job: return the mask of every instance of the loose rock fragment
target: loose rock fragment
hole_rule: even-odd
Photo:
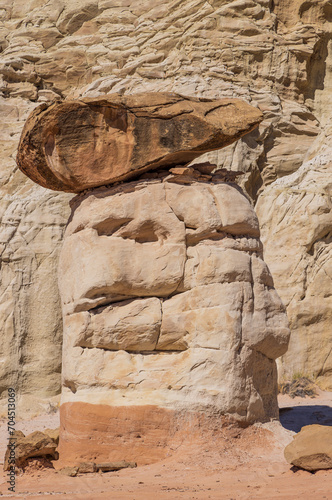
[[[59,427],[55,429],[46,429],[42,432],[47,435],[57,444],[59,443]]]
[[[293,440],[285,449],[284,454],[287,461],[291,464],[295,466],[309,471],[313,471],[332,468],[332,427],[313,424],[303,427],[299,433],[295,435]]]
[[[78,473],[93,473],[97,471],[97,468],[95,463],[93,462],[83,462],[79,464],[78,469]]]
[[[97,471],[106,472],[115,471],[120,470],[126,468],[133,468],[137,467],[137,466],[136,462],[128,462],[124,460],[123,461],[115,462],[108,462],[96,464],[96,467]]]
[[[77,475],[79,468],[80,467],[65,467],[60,470],[60,474],[66,475],[72,477],[78,476]]]
[[[6,452],[4,462],[4,471],[10,470],[11,458],[14,457],[16,466],[19,467],[24,467],[28,458],[37,457],[48,457],[52,459],[57,459],[58,455],[56,451],[57,445],[52,438],[45,433],[38,431],[36,431],[26,436],[20,431],[16,431],[9,441]],[[15,452],[11,454],[12,447],[14,447]]]

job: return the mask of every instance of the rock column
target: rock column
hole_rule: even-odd
[[[71,202],[72,211],[66,231],[59,263],[59,285],[63,311],[64,329],[60,447],[60,459],[64,462],[126,460],[147,464],[167,456],[174,447],[190,436],[205,436],[231,421],[243,425],[278,417],[276,358],[285,353],[290,338],[284,307],[273,286],[273,279],[263,259],[258,220],[251,205],[235,182],[236,173],[215,170],[213,165],[201,163],[189,168],[186,164],[201,153],[230,143],[258,124],[262,117],[257,110],[237,100],[202,102],[167,93],[149,96],[119,97],[93,102],[63,103],[35,112],[22,135],[19,162],[21,168],[37,182],[55,189],[80,193]]]

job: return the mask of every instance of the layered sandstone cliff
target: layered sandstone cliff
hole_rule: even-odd
[[[298,373],[316,376],[325,387],[331,387],[331,354],[328,311],[331,307],[331,196],[328,185],[330,166],[319,143],[314,153],[308,153],[318,136],[329,128],[332,77],[331,64],[331,7],[329,1],[218,1],[159,1],[138,3],[133,0],[29,1],[5,0],[0,3],[1,63],[1,138],[0,199],[1,235],[0,330],[3,336],[1,351],[1,388],[13,386],[25,393],[52,395],[60,390],[60,346],[62,333],[60,308],[55,281],[58,251],[68,213],[67,202],[71,195],[55,194],[35,186],[24,178],[15,165],[15,153],[22,128],[30,111],[42,102],[65,97],[89,96],[94,98],[109,92],[133,93],[139,91],[176,91],[186,95],[221,98],[240,97],[258,106],[266,117],[258,130],[222,151],[209,154],[219,166],[246,171],[243,185],[257,206],[267,260],[275,279],[275,285],[286,305],[293,332],[290,350],[283,363],[282,373],[288,376]],[[316,217],[324,226],[315,234]],[[307,222],[310,218],[312,230],[308,237]],[[308,218],[306,200],[310,201]],[[281,250],[280,242],[289,249]]]

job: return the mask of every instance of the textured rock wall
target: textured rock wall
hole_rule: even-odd
[[[276,287],[287,306],[293,333],[290,350],[284,361],[284,375],[299,372],[317,376],[325,386],[331,386],[331,350],[328,329],[328,310],[331,306],[330,285],[331,277],[331,241],[330,237],[331,203],[326,185],[330,166],[325,164],[326,172],[310,177],[312,169],[320,168],[325,153],[315,149],[315,161],[301,167],[318,135],[329,127],[332,78],[331,4],[328,0],[310,2],[281,0],[191,1],[79,0],[0,0],[0,29],[1,59],[0,64],[1,162],[0,173],[1,245],[0,326],[3,337],[1,357],[1,388],[14,385],[23,392],[53,394],[59,390],[61,320],[54,275],[58,249],[68,211],[67,201],[70,196],[55,194],[34,186],[16,170],[14,158],[20,132],[28,114],[38,103],[55,98],[99,95],[103,93],[171,90],[185,94],[213,97],[241,97],[260,108],[266,116],[260,128],[228,148],[210,155],[219,164],[235,170],[243,169],[247,172],[243,184],[257,206],[267,260],[273,272]],[[300,182],[303,198],[314,196],[318,211],[324,213],[325,229],[307,239],[306,204],[294,193]],[[281,219],[273,209],[282,203],[282,191],[290,207]],[[314,275],[318,270],[325,278],[321,290]],[[294,285],[294,299],[289,296],[288,277]],[[281,251],[280,241],[290,249]]]
[[[266,188],[259,198],[256,206],[264,236],[267,242],[277,239],[278,245],[273,248],[268,242],[265,246],[265,257],[268,261],[275,280],[279,285],[278,290],[287,308],[292,332],[289,350],[281,360],[280,375],[289,379],[294,372],[308,374],[312,377],[317,377],[317,381],[324,387],[331,387],[332,357],[331,324],[332,320],[331,293],[332,266],[331,262],[332,226],[331,208],[332,204],[331,194],[332,182],[332,130],[330,126],[318,137],[307,155],[306,161],[296,172],[289,176],[280,179]]]
[[[32,105],[19,98],[2,100],[1,111],[1,150],[0,227],[0,325],[1,339],[0,356],[1,362],[0,367],[1,393],[6,397],[6,389],[11,386],[23,393],[41,397],[52,396],[59,391],[61,365],[62,319],[57,288],[57,252],[69,214],[68,195],[53,193],[33,184],[16,167],[14,156],[21,130]]]

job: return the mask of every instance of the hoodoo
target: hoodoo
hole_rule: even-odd
[[[260,123],[260,112],[239,100],[198,100],[170,94],[144,94],[133,96],[108,96],[97,100],[69,101],[36,110],[28,121],[22,136],[18,156],[20,168],[35,181],[47,187],[77,192],[91,188],[71,201],[72,213],[66,230],[59,263],[59,286],[63,309],[64,331],[60,448],[60,460],[67,462],[98,460],[132,460],[140,464],[153,462],[167,455],[173,445],[188,436],[218,428],[228,419],[243,425],[278,417],[276,359],[287,351],[289,332],[285,309],[273,286],[273,279],[263,259],[258,220],[252,206],[236,183],[234,172],[219,171],[211,164],[184,166],[203,152],[227,145]]]

